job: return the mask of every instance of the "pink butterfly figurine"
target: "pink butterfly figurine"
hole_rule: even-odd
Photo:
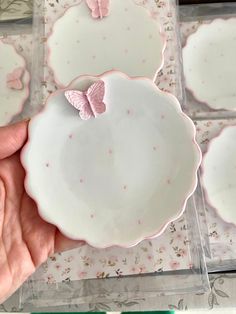
[[[20,90],[23,88],[23,84],[21,79],[24,72],[24,68],[20,67],[18,67],[12,72],[7,75],[6,84],[7,82],[7,87],[11,89]]]
[[[105,86],[104,81],[100,80],[95,83],[89,87],[87,91],[83,92],[75,90],[69,90],[65,92],[65,96],[71,105],[78,110],[80,115],[81,119],[86,120],[90,119],[92,117],[96,117],[106,111],[106,106],[103,101],[105,92]]]
[[[92,17],[96,19],[105,17],[109,15],[109,1],[111,0],[86,0],[86,2],[88,6],[92,12]]]

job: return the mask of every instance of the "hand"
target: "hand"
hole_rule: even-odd
[[[36,204],[27,194],[24,187],[24,183],[25,173],[20,161],[20,153],[23,146],[27,139],[27,132],[28,122],[22,122],[11,126],[0,127],[0,304],[6,300],[11,294],[20,287],[23,283],[48,257],[56,252],[67,250],[77,247],[84,243],[70,240],[61,234],[57,228],[41,219],[38,213]]]

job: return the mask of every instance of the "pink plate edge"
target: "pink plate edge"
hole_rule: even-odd
[[[204,182],[204,177],[206,172],[205,161],[205,160],[208,155],[210,151],[211,147],[214,143],[216,141],[220,138],[227,129],[232,128],[236,128],[236,124],[232,125],[229,125],[222,128],[215,137],[212,138],[208,144],[207,149],[203,156],[200,171],[202,186],[207,204],[212,208],[214,209],[217,214],[222,220],[225,223],[232,225],[236,227],[236,223],[228,221],[227,221],[221,216],[219,208],[215,207],[212,203],[210,199],[209,194]]]
[[[198,102],[206,106],[211,110],[216,111],[220,111],[224,110],[229,111],[234,111],[236,110],[236,106],[235,109],[230,109],[232,110],[223,107],[221,108],[216,108],[212,107],[210,103],[204,100],[202,100],[197,96],[195,91],[190,87],[188,86],[185,74],[184,73],[184,77],[186,88]],[[212,20],[208,23],[200,24],[194,32],[188,36],[186,40],[184,46],[183,44],[182,50],[186,49],[186,48],[188,45],[191,37],[195,35],[196,35],[197,31],[203,27],[208,26],[217,21],[221,21],[236,20],[236,17],[231,17],[225,18],[221,17],[223,18],[216,18]]]
[[[55,83],[62,89],[66,88],[67,87],[59,81],[61,80],[58,79],[54,69],[53,68],[50,64],[51,52],[52,49],[50,48],[49,43],[50,38],[53,36],[54,32],[55,25],[58,21],[60,19],[64,17],[69,10],[73,7],[79,6],[81,4],[82,0],[78,3],[74,5],[72,5],[65,10],[53,24],[52,28],[47,37],[46,48],[46,63],[53,75]],[[157,78],[158,74],[163,67],[165,62],[164,54],[167,46],[167,36],[165,32],[164,32],[160,23],[158,21],[159,33],[161,37],[162,44],[161,57],[161,62],[159,67],[156,71],[154,75],[152,81],[153,79],[154,83]],[[135,5],[143,7],[148,13],[151,17],[149,10],[146,8],[141,4],[135,3],[135,1],[133,0]],[[106,74],[110,70],[103,72],[100,76]],[[90,75],[92,74],[84,74],[80,76],[92,76]],[[143,76],[135,76],[137,77],[132,77],[134,78],[138,78]],[[92,75],[93,76],[98,76],[100,75]],[[121,72],[118,70],[113,70],[116,71]],[[73,82],[76,78],[72,80]],[[70,83],[67,86],[68,86],[72,83]]]
[[[26,74],[27,75],[25,85],[26,85],[25,90],[26,88],[26,94],[22,101],[19,105],[19,109],[13,114],[10,117],[4,124],[4,125],[2,126],[7,125],[17,116],[23,111],[25,102],[29,98],[30,94],[30,89],[29,85],[31,78],[31,76],[27,69],[26,63],[26,59],[18,52],[14,44],[10,43],[5,43],[2,38],[0,38],[0,42],[4,43],[3,44],[11,46],[19,57],[23,60],[23,67],[24,71],[23,78]]]
[[[193,122],[182,110],[179,102],[175,96],[170,93],[160,90],[151,79],[145,77],[131,78],[127,75],[119,71],[111,70],[113,71],[108,71],[101,75],[95,76],[87,75],[83,75],[76,78],[65,88],[58,90],[50,95],[47,100],[44,108],[37,114],[33,117],[29,123],[28,132],[28,139],[20,154],[20,159],[26,174],[24,184],[26,190],[28,194],[35,202],[37,206],[39,215],[46,221],[56,226],[61,233],[67,237],[73,240],[77,240],[85,242],[92,247],[102,249],[113,247],[128,248],[135,246],[144,240],[156,238],[162,234],[170,223],[175,221],[181,217],[185,210],[188,199],[192,196],[195,191],[198,182],[197,173],[202,161],[202,154],[200,148],[197,143],[196,138],[196,130],[195,126]],[[47,106],[48,101],[57,94],[70,88],[70,87],[75,81],[87,79],[102,79],[102,77],[116,73],[130,80],[144,80],[149,81],[150,85],[154,86],[157,92],[161,94],[165,95],[173,99],[178,113],[184,120],[188,122],[189,130],[191,127],[192,139],[193,147],[195,147],[196,162],[195,169],[193,169],[193,177],[192,184],[185,196],[181,208],[175,217],[171,218],[158,229],[158,231],[153,234],[146,236],[141,236],[135,241],[128,243],[125,245],[121,245],[117,243],[106,245],[96,245],[85,239],[81,238],[74,238],[58,226],[52,221],[45,217],[40,208],[38,201],[34,196],[31,190],[29,182],[29,176],[25,159],[30,143],[31,139],[30,130],[31,132],[31,126],[36,119],[43,113]]]

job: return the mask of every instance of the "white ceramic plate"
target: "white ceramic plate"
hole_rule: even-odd
[[[54,25],[52,33],[48,40],[48,64],[54,72],[54,77],[57,84],[63,87],[67,86],[75,77],[86,74],[91,75],[100,75],[107,71],[114,70],[119,70],[131,76],[143,76],[153,79],[163,63],[163,55],[165,43],[164,36],[160,32],[160,25],[150,15],[148,10],[136,4],[134,0],[112,0],[110,3],[110,14],[102,19],[93,19],[85,0],[78,5],[69,8],[61,18],[57,20]]]
[[[225,20],[217,19],[209,24],[201,25],[195,33],[189,36],[186,45],[183,49],[184,70],[187,88],[192,91],[196,99],[207,104],[209,106],[214,109],[236,110],[236,82],[235,84],[236,70],[236,18]]]
[[[227,127],[221,132],[219,136],[215,138],[210,142],[208,151],[204,158],[202,167],[203,169],[202,179],[205,190],[206,197],[209,204],[216,209],[221,217],[227,222],[236,224],[236,212],[235,208],[236,200],[236,126],[230,126],[232,127]]]
[[[20,113],[22,109],[25,102],[29,95],[29,81],[30,79],[29,74],[26,70],[26,66],[25,61],[22,56],[18,54],[13,46],[5,43],[0,40],[0,126],[8,124],[16,114]],[[17,78],[12,72],[20,68],[21,76]],[[18,83],[17,79],[21,79],[20,80],[22,84],[22,88],[16,89]]]
[[[40,214],[45,220],[57,225],[64,234],[73,239],[83,239],[95,247],[107,247],[115,245],[127,247],[134,245],[146,238],[157,236],[163,231],[168,223],[178,218],[184,210],[186,201],[196,187],[196,174],[201,158],[200,151],[194,139],[195,131],[193,123],[181,110],[177,99],[169,94],[162,92],[148,79],[130,79],[119,72],[113,72],[100,77],[105,84],[105,96],[106,112],[95,118],[85,121],[80,119],[79,113],[68,102],[65,97],[65,92],[61,90],[51,96],[44,111],[31,121],[29,129],[29,141],[22,154],[22,162],[27,172],[26,189],[38,205]],[[92,80],[84,77],[73,81],[71,88],[82,90]]]

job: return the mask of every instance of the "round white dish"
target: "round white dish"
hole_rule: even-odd
[[[236,72],[236,18],[226,19],[215,19],[209,24],[204,24],[199,27],[196,32],[188,37],[186,45],[183,49],[183,59],[185,79],[187,88],[192,91],[196,99],[207,104],[207,105],[213,109],[217,109],[236,110],[236,86],[235,82]]]
[[[208,150],[203,160],[202,169],[203,171],[202,176],[202,180],[205,191],[206,198],[209,204],[216,209],[224,221],[236,224],[236,212],[235,208],[236,198],[236,158],[235,160],[236,152],[236,126],[231,126],[223,129],[221,133],[210,142]]]
[[[30,78],[29,74],[26,69],[26,64],[24,58],[18,54],[13,45],[7,44],[0,40],[0,105],[0,126],[3,126],[9,123],[15,115],[19,114],[22,110],[25,102],[29,95],[29,84]]]
[[[156,74],[162,66],[164,59],[163,54],[165,46],[165,41],[164,36],[160,31],[160,26],[155,19],[151,17],[147,9],[138,4],[133,0],[110,0],[109,15],[101,19],[94,19],[91,15],[91,11],[88,7],[85,1],[66,10],[63,16],[56,21],[47,43],[48,47],[48,64],[54,73],[54,78],[57,84],[62,87],[66,86],[76,77],[83,75],[99,75],[111,70],[119,70],[133,77],[140,76],[148,77],[154,79]]]
[[[182,111],[176,98],[170,94],[161,91],[148,79],[131,79],[119,72],[112,72],[100,77],[105,85],[104,102],[107,110],[97,117],[86,120],[81,119],[78,111],[66,99],[64,90],[60,90],[50,97],[44,111],[32,120],[29,127],[29,140],[22,153],[22,161],[27,173],[25,187],[30,196],[37,202],[40,214],[45,220],[58,226],[61,231],[70,238],[84,240],[94,247],[104,248],[116,245],[124,247],[135,245],[144,239],[157,236],[163,232],[168,223],[180,217],[185,207],[186,201],[195,189],[197,180],[196,174],[201,158],[201,153],[195,141],[195,129],[193,123]],[[82,77],[75,80],[69,89],[83,90],[98,79],[87,77]]]

